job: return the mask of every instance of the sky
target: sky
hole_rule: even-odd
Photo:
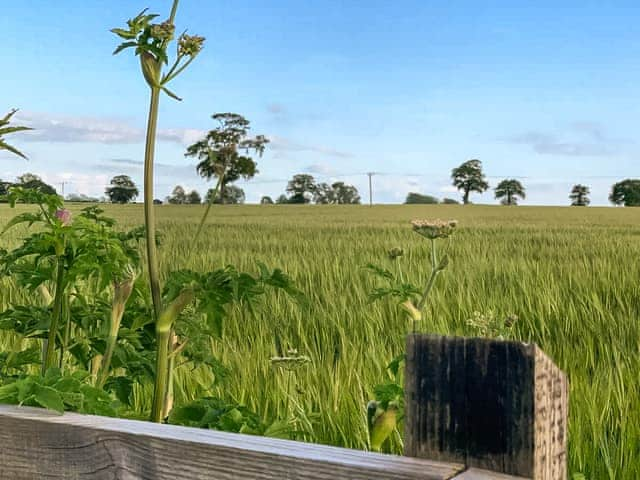
[[[296,173],[310,173],[319,181],[343,181],[357,186],[364,200],[369,196],[366,172],[376,172],[373,178],[374,203],[401,203],[410,191],[442,197],[460,198],[450,180],[451,169],[468,159],[480,159],[492,188],[503,178],[519,178],[528,192],[522,205],[567,205],[570,187],[578,182],[591,186],[592,205],[605,205],[613,182],[638,175],[639,146],[636,137],[640,116],[640,3],[633,1],[506,1],[352,0],[348,1],[236,0],[232,2],[182,0],[176,20],[177,29],[208,38],[200,57],[170,87],[184,99],[180,103],[166,96],[161,99],[154,197],[165,198],[177,184],[204,192],[210,186],[196,174],[193,160],[184,157],[185,148],[215,126],[210,117],[215,112],[238,112],[251,121],[252,134],[264,134],[272,141],[258,164],[259,174],[249,182],[240,181],[249,202],[283,193],[288,179]],[[144,7],[167,17],[171,0],[24,0],[2,3],[0,55],[3,66],[0,78],[0,113],[19,107],[16,122],[34,127],[34,132],[15,134],[10,142],[29,155],[28,161],[0,152],[0,179],[9,180],[26,171],[38,174],[61,191],[100,196],[112,176],[125,173],[141,185],[144,136],[149,92],[132,51],[110,55],[119,41],[108,29],[121,26]],[[492,190],[471,196],[475,203],[497,203]]]

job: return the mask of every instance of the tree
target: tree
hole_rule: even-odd
[[[23,126],[9,126],[11,118],[17,111],[16,109],[13,109],[0,120],[0,150],[6,150],[25,159],[27,158],[23,153],[14,147],[6,143],[4,136],[10,134],[15,133],[21,131],[31,130],[31,128]]]
[[[314,177],[308,174],[296,174],[288,183],[286,191],[292,195],[288,199],[288,203],[299,204],[304,204],[309,203],[312,199],[316,190],[316,186]]]
[[[171,194],[167,199],[167,202],[171,204],[183,204],[187,202],[187,197],[185,191],[183,187],[178,184],[173,190]]]
[[[518,205],[518,198],[523,199],[525,198],[525,189],[521,183],[521,182],[515,179],[505,179],[500,182],[495,189],[495,199],[501,199],[502,205]]]
[[[37,190],[43,193],[53,195],[57,193],[55,188],[48,184],[42,181],[39,176],[31,173],[26,173],[16,178],[16,185],[26,189],[30,189]]]
[[[329,184],[325,183],[317,183],[313,191],[313,201],[317,204],[327,204],[336,203],[335,192],[333,188]],[[295,202],[298,203],[303,203],[301,202]]]
[[[590,195],[590,189],[587,185],[578,184],[574,185],[569,196],[572,202],[571,205],[574,206],[587,206],[590,204],[590,200],[588,196]]]
[[[276,204],[285,204],[289,203],[289,200],[286,195],[282,194],[278,196],[276,200]]]
[[[269,196],[263,196],[260,201],[260,204],[265,205],[270,205],[274,204],[274,203],[273,199]]]
[[[191,204],[200,204],[202,201],[200,194],[195,190],[193,190],[187,195],[186,199],[186,203]]]
[[[130,202],[138,196],[139,192],[133,180],[128,175],[117,175],[111,179],[110,184],[111,186],[106,189],[105,192],[107,196],[112,203],[117,203],[124,204]]]
[[[471,192],[475,192],[482,193],[488,189],[489,185],[482,171],[482,162],[476,159],[472,159],[465,162],[458,167],[453,169],[451,175],[452,180],[455,187],[463,191],[463,204],[469,204],[469,196]]]
[[[248,137],[250,122],[240,115],[233,113],[217,113],[212,115],[212,119],[218,122],[218,126],[208,132],[205,138],[188,147],[185,156],[198,158],[199,162],[196,167],[199,174],[206,179],[217,178],[222,200],[228,198],[225,192],[227,185],[241,178],[248,179],[253,178],[258,172],[256,163],[248,152],[253,152],[260,157],[269,141],[265,136]],[[244,151],[246,155],[240,155],[239,151]]]
[[[449,198],[443,198],[442,203],[443,204],[451,205],[458,204],[459,204],[459,201]]]
[[[405,204],[438,204],[439,200],[435,197],[428,195],[424,195],[413,192],[409,192],[406,198]]]
[[[225,197],[221,199],[220,196],[222,192],[218,192],[218,196],[214,199],[213,203],[218,204],[243,204],[245,201],[245,194],[242,188],[238,187],[234,185],[228,185],[224,192]],[[206,195],[205,199],[205,203],[211,203],[212,197],[216,189],[209,189]]]
[[[633,206],[640,206],[640,179],[626,179],[613,185],[609,200],[616,205]]]
[[[340,204],[360,204],[360,196],[356,187],[346,184],[343,182],[336,182],[331,185],[333,190],[334,202]]]

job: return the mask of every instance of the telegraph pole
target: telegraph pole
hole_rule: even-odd
[[[61,183],[61,188],[62,196],[64,199],[65,193],[65,183],[67,182],[63,181]]]
[[[367,174],[369,178],[369,203],[371,207],[373,205],[372,200],[372,176],[376,173],[374,172],[368,172]]]

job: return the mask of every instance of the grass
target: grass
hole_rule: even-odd
[[[231,377],[213,393],[235,398],[266,417],[283,416],[281,399],[288,381],[270,366],[276,333],[289,346],[310,357],[313,361],[295,375],[297,401],[314,420],[314,432],[303,436],[304,440],[364,449],[368,443],[364,406],[372,397],[372,387],[388,379],[385,364],[403,351],[404,336],[409,326],[390,302],[368,303],[367,294],[376,282],[360,268],[370,262],[386,264],[386,250],[396,246],[404,247],[403,268],[408,278],[423,281],[428,274],[428,243],[411,232],[408,221],[414,218],[456,218],[462,226],[446,246],[452,261],[429,299],[428,329],[436,333],[473,334],[465,322],[476,312],[519,316],[514,331],[517,338],[538,343],[571,378],[570,431],[570,472],[583,472],[588,479],[637,479],[640,473],[640,209],[453,206],[235,206],[215,207],[195,254],[187,264],[186,239],[195,233],[202,206],[159,206],[158,219],[163,241],[159,253],[162,273],[178,268],[211,269],[230,263],[254,272],[258,261],[286,270],[308,296],[309,308],[300,308],[274,294],[254,317],[234,314],[226,326],[223,340],[212,347],[232,371]],[[179,402],[205,392],[209,381],[201,372],[179,371],[175,398]],[[142,206],[108,206],[106,212],[125,225],[142,224]],[[3,306],[24,294],[7,284],[0,293]],[[16,212],[0,206],[0,224]],[[149,408],[150,399],[140,391],[139,406]]]

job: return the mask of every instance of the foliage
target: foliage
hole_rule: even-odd
[[[310,203],[316,190],[316,185],[314,177],[308,174],[296,174],[288,183],[286,190],[291,196],[288,198],[286,203],[299,204],[303,204]]]
[[[252,152],[261,157],[269,141],[264,135],[249,138],[250,122],[241,115],[233,113],[215,113],[211,118],[219,124],[214,129],[210,130],[204,138],[188,147],[185,156],[198,158],[199,162],[196,168],[199,174],[207,179],[217,178],[219,183],[220,197],[225,204],[227,197],[225,193],[227,185],[236,181],[241,178],[248,179],[252,178],[258,173],[256,161],[248,154]],[[240,155],[241,151],[245,151],[245,155]]]
[[[449,198],[443,198],[442,203],[443,204],[452,205],[459,204],[459,201]]]
[[[413,192],[409,192],[407,196],[404,203],[407,204],[438,204],[439,200],[435,197],[429,195],[425,195]]]
[[[187,194],[186,199],[186,203],[189,204],[198,204],[202,203],[202,199],[198,191],[194,190],[193,190]]]
[[[485,191],[489,188],[489,185],[485,178],[482,168],[482,162],[476,159],[472,159],[465,162],[452,170],[451,177],[453,182],[453,186],[463,191],[463,202],[465,205],[469,203],[469,197],[471,192],[476,192],[481,193]]]
[[[243,189],[235,185],[231,184],[226,187],[223,191],[218,192],[215,198],[212,203],[212,196],[216,193],[215,189],[209,189],[205,197],[205,203],[224,204],[243,204],[245,201],[245,194]]]
[[[23,153],[14,147],[8,144],[4,138],[7,135],[22,131],[31,130],[29,127],[21,126],[10,125],[11,120],[12,116],[18,111],[16,109],[12,109],[2,118],[0,118],[0,150],[5,150],[10,152],[25,159],[27,158]]]
[[[500,182],[495,189],[495,198],[501,200],[502,205],[512,206],[518,204],[518,198],[523,199],[526,197],[525,190],[521,182],[515,179],[505,179]]]
[[[274,203],[273,199],[269,196],[263,196],[260,201],[260,204],[265,205],[269,205],[274,204]]]
[[[178,185],[173,190],[171,194],[167,199],[167,203],[174,204],[185,204],[187,199],[186,192],[182,186]]]
[[[572,206],[588,206],[590,203],[589,194],[590,196],[590,189],[587,185],[578,184],[574,185],[569,196]]]
[[[106,195],[112,203],[118,203],[123,204],[128,203],[135,199],[138,196],[139,192],[133,180],[128,175],[117,175],[110,180],[110,185],[105,191]]]
[[[314,202],[318,204],[360,204],[360,197],[358,191],[354,186],[345,184],[344,182],[334,182],[333,184],[329,185],[325,183],[320,183],[316,185],[313,194]]]
[[[622,205],[630,207],[633,206],[640,206],[640,179],[626,179],[613,185],[609,198],[612,203],[616,205]]]

